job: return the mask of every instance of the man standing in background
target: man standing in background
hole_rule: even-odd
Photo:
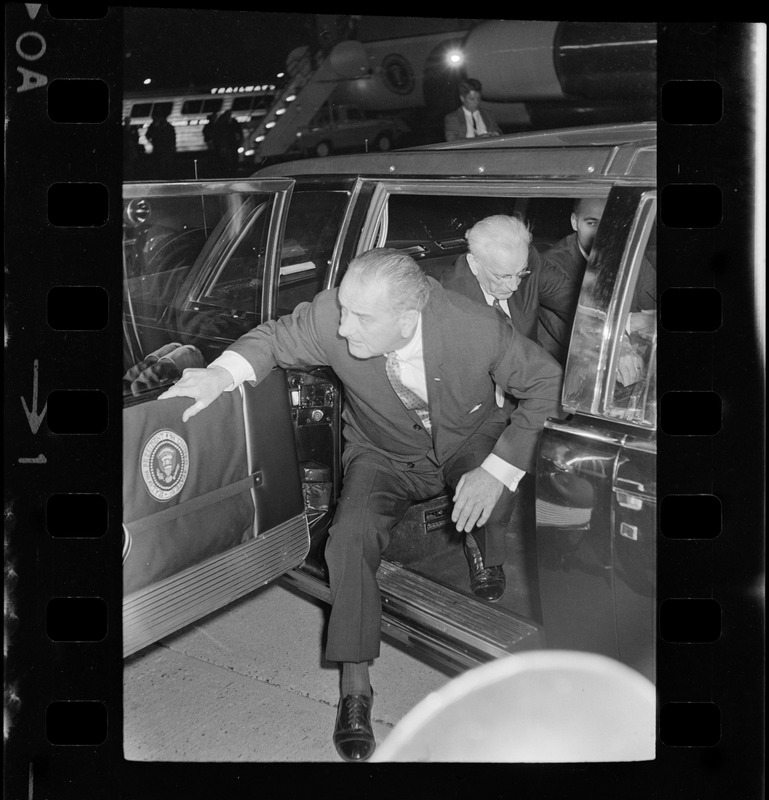
[[[470,138],[496,136],[501,134],[501,130],[490,110],[480,108],[482,88],[481,82],[475,79],[469,78],[459,82],[459,93],[461,104],[459,108],[444,117],[444,133],[446,141],[453,141]]]

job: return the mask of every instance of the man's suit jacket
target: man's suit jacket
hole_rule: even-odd
[[[467,125],[463,107],[461,106],[444,117],[444,132],[446,141],[453,141],[467,138]],[[486,109],[479,109],[480,114],[486,127],[488,133],[492,133],[501,134],[501,130],[492,113]]]
[[[579,247],[576,231],[564,238],[543,254],[544,268],[560,270],[566,277],[565,291],[563,307],[566,313],[561,313],[543,305],[539,313],[539,341],[561,364],[565,365],[575,315],[587,262]],[[644,255],[630,308],[631,312],[656,308],[656,271],[649,260]]]
[[[569,300],[565,305],[564,312],[560,314],[544,306],[539,311],[539,339],[543,346],[564,366],[566,361],[575,313],[587,261],[580,249],[576,233],[572,233],[559,241],[543,254],[543,260],[545,264],[564,273],[567,281],[566,290]]]
[[[572,293],[565,274],[551,266],[546,265],[535,247],[530,246],[527,264],[530,274],[521,280],[519,287],[506,301],[510,314],[510,320],[515,328],[531,340],[539,343],[539,314],[542,306],[546,307],[561,319],[567,315]],[[472,272],[467,261],[467,257],[464,255],[456,260],[454,267],[440,280],[444,288],[460,293],[480,304],[487,305],[485,297],[476,277]]]
[[[425,458],[437,466],[446,463],[474,432],[484,433],[499,439],[492,452],[510,464],[527,471],[533,471],[537,443],[546,418],[559,415],[558,401],[562,376],[561,367],[540,348],[506,324],[493,308],[482,309],[466,298],[445,290],[431,278],[431,294],[422,314],[423,346],[432,436],[424,430],[416,413],[405,408],[393,390],[386,375],[383,355],[363,360],[350,355],[346,340],[338,334],[340,311],[336,289],[323,291],[310,303],[299,304],[291,315],[260,325],[239,339],[229,348],[249,360],[258,382],[275,366],[305,368],[317,365],[331,366],[345,388],[344,434],[347,441],[382,454],[398,463],[416,462]],[[495,381],[521,399],[506,428],[508,418],[495,403]]]

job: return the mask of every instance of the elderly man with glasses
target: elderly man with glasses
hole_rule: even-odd
[[[462,294],[478,302],[493,306],[521,333],[538,344],[538,319],[541,306],[566,319],[572,307],[573,288],[564,273],[555,267],[544,263],[537,250],[531,246],[531,233],[526,223],[516,216],[493,215],[478,222],[466,232],[468,253],[460,257],[442,281],[443,287]]]
[[[531,246],[531,233],[526,222],[515,216],[493,215],[478,222],[466,232],[468,253],[460,257],[442,281],[444,288],[460,293],[480,304],[493,306],[509,325],[538,345],[538,320],[541,304],[566,317],[572,305],[571,299],[572,289],[565,273],[552,266],[544,264],[537,250]],[[471,533],[466,535],[465,547],[472,583],[491,569],[480,553]],[[502,387],[496,386],[496,403],[510,417],[518,406],[518,399],[506,393]],[[532,480],[525,475],[517,491],[531,495]],[[504,552],[506,548],[504,542],[496,542],[496,552]],[[501,587],[505,585],[499,568]]]

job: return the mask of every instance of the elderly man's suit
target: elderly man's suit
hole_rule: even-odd
[[[532,245],[529,249],[527,265],[530,274],[522,279],[518,288],[507,300],[500,302],[508,304],[509,317],[514,327],[532,341],[540,343],[552,355],[557,358],[558,348],[549,340],[542,342],[539,338],[539,320],[541,308],[546,308],[563,324],[575,302],[574,289],[564,273],[552,266],[544,263],[538,251]],[[444,288],[460,293],[480,304],[486,305],[486,300],[477,278],[472,272],[467,261],[467,257],[462,255],[441,281]]]
[[[326,550],[333,602],[326,653],[328,660],[362,662],[378,657],[381,603],[375,575],[392,529],[405,513],[410,503],[439,494],[446,483],[455,487],[462,474],[480,465],[490,452],[523,470],[533,470],[537,442],[546,417],[557,414],[561,368],[540,348],[505,324],[496,313],[444,289],[430,278],[431,294],[422,314],[423,347],[432,435],[423,427],[417,413],[407,410],[387,380],[384,356],[362,359],[350,355],[346,340],[338,334],[340,311],[336,290],[323,291],[310,303],[299,304],[292,315],[261,325],[239,339],[230,348],[250,362],[258,382],[275,366],[303,368],[321,364],[331,366],[344,386],[344,482]],[[506,488],[485,528],[474,530],[487,564],[495,564],[504,543],[504,530],[511,514],[514,495]],[[521,399],[510,424],[495,402],[494,381],[509,388]]]

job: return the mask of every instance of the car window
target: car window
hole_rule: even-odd
[[[633,277],[629,283],[630,301],[620,323],[622,334],[617,346],[615,379],[612,393],[607,402],[607,413],[610,417],[652,426],[656,425],[656,351],[657,337],[656,314],[656,223],[651,223],[646,246],[633,265]]]
[[[266,243],[270,216],[267,212],[270,207],[269,197],[257,195],[249,197],[235,209],[217,246],[223,251],[228,251],[216,270],[209,278],[194,299],[200,302],[210,304],[240,315],[250,314],[257,315],[261,306],[261,296],[264,274]]]
[[[348,198],[348,193],[344,191],[295,191],[292,196],[285,227],[281,256],[276,317],[291,313],[298,303],[311,300],[322,289],[331,260],[334,246]]]
[[[496,214],[516,215],[526,220],[532,232],[532,243],[538,250],[545,250],[561,238],[571,233],[570,214],[575,199],[560,197],[503,196],[440,194],[410,194],[392,193],[387,199],[386,213],[381,224],[377,245],[396,248],[412,255],[429,275],[440,280],[444,271],[452,268],[457,258],[468,250],[465,235],[468,229],[482,219]]]
[[[178,377],[183,368],[209,364],[228,344],[261,321],[261,303],[267,238],[276,196],[268,193],[188,194],[181,196],[158,196],[152,195],[124,200],[124,395],[136,397]]]
[[[327,104],[322,106],[320,110],[315,114],[310,123],[310,126],[315,127],[321,127],[331,124],[330,108]]]

